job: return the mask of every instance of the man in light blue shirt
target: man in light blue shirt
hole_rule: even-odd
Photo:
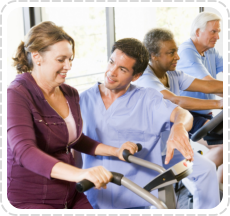
[[[171,129],[168,142],[165,162],[167,165],[173,156],[174,149],[179,149],[185,158],[193,158],[193,152],[189,143],[187,131],[191,129],[192,120],[188,112],[167,100],[163,99],[162,94],[153,89],[147,89],[129,84],[139,78],[148,64],[148,52],[141,42],[135,39],[128,38],[117,41],[112,48],[112,52],[105,75],[105,79],[104,84],[98,83],[93,87],[87,90],[80,95],[80,103],[82,115],[84,121],[83,132],[90,137],[101,142],[106,141],[112,146],[120,146],[123,139],[124,140],[141,143],[143,146],[143,150],[137,153],[137,156],[157,164],[162,165],[160,138],[160,133],[170,128],[170,122],[174,123]],[[134,208],[144,206],[150,206],[147,202],[123,187],[119,187],[113,184],[108,184],[107,189],[98,191],[92,189],[87,192],[87,197],[94,208],[118,209],[123,208]],[[121,173],[142,187],[158,174],[154,171],[144,168],[137,165],[118,161],[111,157],[89,157],[83,154],[83,160],[84,168],[95,166],[101,164],[109,170]],[[215,176],[215,165],[204,162],[208,165],[208,171],[207,175],[217,184],[217,179]],[[207,185],[210,185],[208,180],[203,178]],[[157,197],[157,191],[151,192]],[[208,196],[207,200],[212,201]],[[196,177],[191,175],[192,179]]]
[[[205,80],[215,80],[216,76],[219,72],[223,72],[223,58],[215,48],[215,44],[219,38],[219,34],[221,30],[220,25],[221,18],[217,15],[213,13],[206,12],[202,12],[195,18],[191,26],[190,35],[191,38],[186,41],[179,46],[178,55],[179,53],[180,59],[177,65],[177,70],[181,70],[185,73],[200,79]],[[193,92],[185,91],[181,91],[180,94],[181,96],[185,96],[202,99],[215,99],[215,94],[207,94],[197,91]],[[197,116],[199,116],[211,119],[213,117],[211,108],[204,110],[194,110]],[[205,139],[212,144],[220,144],[221,140],[217,134],[213,143],[213,137],[207,136],[206,135]],[[223,173],[223,166],[219,166],[219,173]],[[223,182],[223,178],[220,174],[219,182]],[[222,97],[224,94],[216,94]]]
[[[168,29],[156,28],[151,30],[144,36],[144,43],[149,53],[149,64],[141,77],[140,77],[133,83],[136,85],[148,88],[152,88],[163,94],[163,97],[177,104],[186,109],[193,110],[212,108],[221,108],[221,103],[217,100],[205,100],[179,96],[181,90],[193,90],[208,92],[206,91],[222,93],[223,89],[223,83],[220,81],[206,81],[197,79],[180,71],[175,70],[179,57],[177,53],[177,47],[173,35]],[[197,153],[194,153],[194,158],[193,175],[197,176],[195,182],[188,178],[182,180],[188,184],[189,183],[191,191],[194,196],[194,208],[210,208],[213,204],[208,203],[205,195],[212,197],[218,202],[219,197],[217,189],[213,191],[209,189],[205,190],[206,184],[201,174],[199,174],[200,170],[207,171],[202,157],[196,157]],[[209,120],[202,117],[194,117],[193,128],[189,131],[191,134],[201,127]],[[164,161],[167,145],[166,145],[169,135],[168,130],[161,133],[162,156]],[[184,158],[179,152],[175,152],[175,156],[165,168],[168,168]],[[218,150],[215,159],[221,160],[217,166],[223,164],[222,146]],[[216,187],[215,183],[211,188]]]
[[[216,76],[219,72],[223,72],[223,58],[215,48],[215,44],[219,38],[220,28],[220,24],[221,18],[213,13],[206,12],[202,12],[195,18],[192,24],[190,34],[191,38],[186,41],[179,46],[178,55],[179,53],[180,59],[177,65],[177,70],[181,70],[185,73],[197,78],[205,80],[215,80]],[[195,92],[181,91],[181,96],[185,96],[203,99],[215,99],[215,94],[207,94],[200,92]],[[208,109],[206,110],[199,110],[193,111],[198,113],[208,115],[212,115],[212,109]]]

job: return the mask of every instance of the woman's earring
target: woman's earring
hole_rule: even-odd
[[[37,65],[40,65],[40,62],[37,62]]]

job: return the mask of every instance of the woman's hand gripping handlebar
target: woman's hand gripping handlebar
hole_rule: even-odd
[[[83,179],[83,180],[77,183],[76,186],[76,190],[79,192],[84,192],[90,189],[90,188],[95,187],[95,184],[90,181],[86,179]],[[111,177],[110,182],[115,183],[113,184],[121,185],[121,180],[123,177],[123,175],[115,172],[111,172],[112,176],[112,179]],[[131,154],[132,155],[129,150],[125,149],[124,149],[122,153],[123,157],[125,160],[125,161],[129,162],[128,158]],[[140,151],[142,149],[142,145],[138,143],[138,145],[137,143],[138,151]],[[100,167],[104,169],[106,168]]]

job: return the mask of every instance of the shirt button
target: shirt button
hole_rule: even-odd
[[[53,123],[53,125],[56,125],[56,123]]]
[[[39,120],[39,122],[42,122],[42,120]]]

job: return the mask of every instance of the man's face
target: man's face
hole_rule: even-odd
[[[133,76],[133,67],[136,61],[136,60],[128,56],[120,50],[116,49],[112,54],[109,60],[107,68],[105,75],[105,87],[111,90],[115,90],[117,92],[124,90],[126,90],[130,83],[132,81],[136,80],[139,76]]]
[[[204,47],[207,50],[214,47],[216,43],[219,38],[219,34],[221,30],[220,27],[220,22],[218,21],[209,21],[206,26],[206,28],[203,32],[199,30],[198,29],[197,36],[198,40],[200,45]]]

